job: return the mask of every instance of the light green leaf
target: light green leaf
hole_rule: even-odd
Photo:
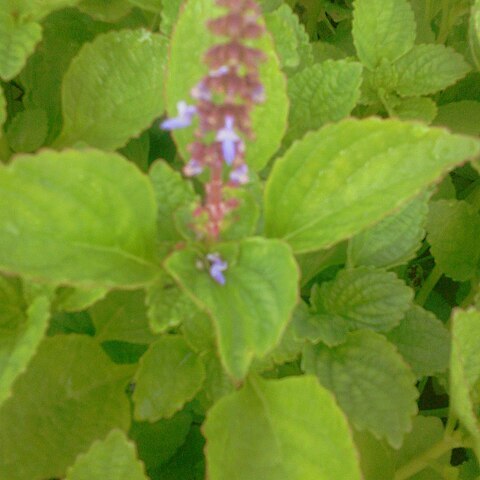
[[[453,133],[462,133],[470,135],[480,135],[480,102],[469,100],[463,100],[463,101],[448,103],[439,107],[437,116],[433,124],[448,127]]]
[[[165,264],[167,270],[192,297],[199,307],[208,311],[212,317],[215,327],[221,360],[227,372],[237,379],[244,377],[253,358],[265,355],[278,343],[290,317],[297,300],[298,269],[288,246],[281,241],[258,238],[250,238],[235,244],[218,244],[216,250],[229,265],[225,273],[226,285],[219,285],[209,276],[208,272],[199,270],[196,264],[203,259],[194,249],[186,249],[173,253],[167,260]]]
[[[472,7],[470,19],[469,30],[469,39],[470,49],[473,58],[476,65],[477,69],[480,69],[480,0],[476,0]]]
[[[413,12],[409,2],[405,0],[355,0],[352,31],[354,42],[358,57],[367,68],[374,70],[382,60],[394,61],[406,53],[413,47],[416,33],[416,26]]]
[[[0,216],[2,220],[0,228],[0,269],[7,271],[60,283],[72,283],[84,285],[132,287],[145,284],[153,280],[158,270],[155,264],[155,223],[156,209],[153,191],[147,178],[134,166],[118,155],[93,150],[56,152],[44,151],[38,155],[17,157],[8,167],[0,167]]]
[[[57,147],[69,146],[80,141],[102,149],[113,150],[126,144],[130,138],[138,135],[163,113],[164,105],[161,86],[164,80],[164,68],[167,52],[167,41],[163,36],[141,29],[133,30],[113,31],[96,37],[92,43],[84,45],[77,56],[71,63],[64,77],[62,88],[62,98],[64,122],[63,130],[56,142]]]
[[[186,402],[191,400],[200,389],[205,378],[205,367],[199,356],[193,352],[181,336],[164,336],[151,345],[141,359],[135,377],[136,386],[133,395],[135,418],[139,420],[147,420],[151,422],[170,417],[182,408]]]
[[[478,353],[480,349],[480,312],[474,309],[464,311],[456,309],[452,321],[452,350],[451,354],[449,390],[450,396],[450,407],[454,415],[459,419],[461,424],[468,432],[472,438],[477,459],[480,459],[480,423],[476,412],[479,402],[478,393],[475,394],[475,388],[478,392],[480,379],[480,357]]]
[[[73,463],[78,453],[86,450],[93,441],[104,436],[113,428],[127,429],[130,421],[130,406],[125,390],[131,368],[114,366],[93,339],[83,335],[60,335],[44,340],[25,373],[15,383],[12,396],[0,408],[0,480],[25,480],[64,477],[67,467]]]
[[[185,2],[185,0],[172,0],[164,1],[162,0],[161,24],[160,26],[161,30],[165,35],[170,36],[175,25],[177,21],[180,11],[181,7]]]
[[[348,119],[308,134],[300,141],[295,143],[275,164],[266,185],[265,198],[265,229],[269,237],[278,237],[287,240],[297,253],[312,251],[328,247],[372,225],[412,198],[454,166],[477,154],[480,150],[480,141],[470,138],[452,135],[443,130],[430,128],[419,124],[371,118],[363,120]]]
[[[302,136],[308,131],[317,129],[329,122],[335,122],[349,115],[355,106],[360,96],[360,88],[362,81],[362,67],[359,63],[342,60],[335,61],[328,60],[305,68],[290,79],[288,83],[288,93],[291,104],[288,123],[289,127],[284,142],[288,145]]]
[[[97,20],[108,22],[115,22],[128,14],[132,7],[132,4],[127,0],[82,0],[78,6],[80,10],[90,15]]]
[[[163,333],[169,329],[177,327],[190,318],[198,313],[198,309],[185,292],[180,289],[172,278],[166,275],[162,275],[152,284],[148,287],[147,292],[146,302],[148,309],[147,313],[150,327],[154,333]]]
[[[273,37],[277,53],[278,53],[283,68],[287,70],[296,70],[312,63],[313,59],[312,50],[308,35],[305,30],[304,26],[300,22],[298,16],[294,14],[291,8],[287,4],[282,4],[279,8],[265,15],[265,19],[266,25]]]
[[[354,430],[354,439],[357,450],[359,454],[361,467],[364,477],[362,478],[369,480],[385,480],[394,478],[394,467],[393,450],[385,441],[376,439],[373,435],[366,431],[359,432]]]
[[[322,342],[329,346],[335,346],[345,342],[347,338],[348,330],[348,323],[344,318],[337,315],[327,314],[311,314],[307,313],[302,315],[294,315],[295,331],[298,337],[308,340],[313,343]]]
[[[378,438],[386,438],[394,448],[399,448],[402,443],[404,434],[411,430],[412,418],[417,412],[416,400],[418,395],[415,385],[415,377],[392,345],[382,336],[371,331],[357,331],[349,334],[347,342],[339,346],[331,348],[320,344],[306,348],[304,356],[304,365],[307,372],[316,374],[323,385],[334,393],[339,404],[357,430],[369,430]]]
[[[44,144],[48,131],[48,120],[45,111],[38,109],[28,109],[20,112],[15,115],[8,127],[6,135],[11,149],[15,152],[24,152],[28,153],[36,150]]]
[[[133,291],[113,291],[109,293],[107,297],[90,308],[89,312],[94,324],[96,332],[95,337],[99,343],[112,340],[143,344],[150,343],[156,338],[149,329],[145,300],[145,293],[142,289]]]
[[[436,118],[438,111],[437,105],[431,98],[425,97],[413,97],[407,98],[400,99],[398,104],[393,107],[393,110],[400,120],[417,120],[425,122],[426,124],[430,124]]]
[[[441,321],[437,319],[434,314],[418,306],[413,306],[406,314],[404,318],[397,327],[387,333],[387,339],[395,345],[406,361],[412,368],[417,377],[428,376],[432,376],[436,374],[445,372],[449,364],[450,352],[450,334]]]
[[[478,240],[480,236],[480,217],[475,208],[471,205],[464,201],[452,200],[439,200],[430,204],[430,210],[427,225],[427,239],[431,246],[431,250],[436,263],[445,274],[455,280],[460,281],[468,280],[475,275],[480,257],[480,244]]]
[[[90,480],[94,479],[111,480],[147,480],[144,470],[143,464],[138,460],[135,445],[127,439],[126,435],[121,430],[113,429],[103,441],[98,440],[93,443],[87,452],[78,456],[73,466],[68,469],[66,480]]]
[[[425,235],[424,225],[428,211],[428,200],[431,192],[425,192],[406,204],[397,212],[388,216],[377,224],[353,237],[349,242],[348,255],[350,265],[363,265],[379,267],[391,267],[403,264],[415,256],[415,252],[418,250]]]
[[[162,0],[129,0],[130,3],[141,8],[156,14],[160,13],[162,10],[162,4],[167,3],[167,4],[172,2],[169,1],[165,2]]]
[[[108,292],[108,289],[103,287],[60,287],[56,294],[53,307],[55,310],[67,312],[78,312],[88,308],[96,302],[104,298]]]
[[[178,241],[183,239],[175,227],[174,218],[174,214],[177,209],[186,206],[195,201],[196,196],[191,183],[184,179],[180,173],[174,170],[165,161],[157,161],[150,167],[149,176],[153,186],[157,202],[157,214],[158,236],[160,241]]]
[[[369,267],[361,267],[354,269],[341,269],[333,281],[321,283],[318,294],[311,298],[321,314],[323,309],[330,314],[341,316],[345,319],[350,330],[366,328],[382,332],[390,330],[395,326],[399,324],[405,313],[410,307],[413,297],[413,290],[406,286],[402,280],[398,279],[395,273]]]
[[[52,12],[56,10],[76,5],[80,0],[6,0],[6,3],[9,4],[9,8],[10,12],[15,12],[18,17],[26,20],[31,19],[39,21]]]
[[[25,64],[27,59],[33,52],[36,45],[41,40],[42,31],[41,26],[37,23],[33,21],[21,21],[2,8],[0,12],[0,77],[4,80],[8,81],[14,77],[21,71]]]
[[[397,76],[396,91],[403,96],[411,96],[428,95],[446,88],[465,76],[470,71],[470,67],[465,61],[463,57],[451,48],[438,44],[424,44],[415,46],[412,50],[405,55],[396,62],[395,67],[397,71]]]
[[[293,377],[272,381],[252,379],[239,391],[220,400],[208,413],[203,430],[207,440],[206,449],[207,475],[210,480],[247,480],[267,478],[278,480],[325,480],[338,479],[359,480],[361,476],[357,456],[346,420],[329,393],[312,377]]]
[[[192,61],[192,58],[201,58],[211,46],[224,42],[221,38],[210,33],[206,26],[206,21],[224,14],[225,10],[215,5],[215,0],[190,0],[186,4],[181,13],[172,36],[166,88],[167,108],[170,115],[174,117],[177,113],[177,102],[183,100],[191,103],[189,92],[209,71],[202,62]],[[267,34],[251,45],[262,49],[269,59],[260,66],[260,78],[263,84],[267,101],[255,107],[252,113],[252,125],[255,136],[255,142],[247,142],[246,157],[248,164],[256,170],[262,169],[279,147],[286,128],[288,109],[285,79],[280,69],[272,39]],[[182,154],[186,157],[186,145],[194,140],[193,128],[185,130],[175,131],[174,136]]]
[[[28,308],[24,303],[19,282],[0,276],[0,406],[11,394],[11,388],[16,378],[25,371],[38,346],[45,335],[50,315],[48,298],[44,297],[37,297]]]

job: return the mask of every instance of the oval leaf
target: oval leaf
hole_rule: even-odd
[[[144,129],[148,128],[154,119],[162,114],[164,110],[162,91],[167,51],[167,41],[163,36],[142,29],[115,31],[97,36],[93,42],[84,45],[64,76],[62,87],[62,100],[64,121],[63,132],[55,144],[60,147],[69,146],[80,141],[92,146],[108,150],[113,150],[126,144],[130,137],[139,135]]]
[[[217,249],[223,259],[228,262],[228,268],[225,273],[226,285],[218,285],[206,272],[198,269],[197,264],[201,258],[192,248],[176,252],[167,260],[165,265],[170,274],[183,286],[197,304],[211,314],[216,329],[220,356],[227,371],[234,377],[239,379],[244,377],[254,356],[263,356],[277,344],[289,320],[297,299],[298,270],[289,247],[281,241],[252,238],[236,244],[217,245]]]
[[[324,480],[339,479],[358,480],[362,478],[357,456],[347,422],[328,391],[321,387],[313,377],[298,377],[272,381],[258,379],[250,380],[243,389],[219,400],[209,412],[203,429],[206,439],[207,475],[210,480],[222,480],[226,479],[245,480],[268,478],[279,480]]]
[[[282,238],[288,241],[297,253],[325,248],[347,238],[378,221],[413,197],[451,168],[480,152],[480,142],[476,139],[449,134],[447,131],[400,121],[371,118],[363,120],[348,119],[309,134],[290,148],[283,157],[277,161],[267,182],[265,197],[265,227],[268,236]]]
[[[93,150],[61,152],[45,151],[35,156],[22,156],[6,167],[0,166],[0,245],[0,269],[10,272],[61,283],[94,284],[105,286],[132,286],[145,284],[153,279],[157,271],[154,264],[155,256],[156,207],[152,188],[146,176],[142,175],[137,168],[117,154],[109,154]]]

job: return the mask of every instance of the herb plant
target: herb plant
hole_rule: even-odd
[[[480,0],[0,0],[0,480],[194,480],[420,480],[480,478]]]

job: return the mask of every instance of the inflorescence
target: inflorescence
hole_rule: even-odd
[[[215,35],[226,37],[228,41],[212,46],[203,58],[210,71],[190,92],[195,104],[191,105],[184,101],[177,102],[178,116],[162,121],[161,128],[171,130],[190,126],[198,118],[194,141],[188,147],[190,159],[183,169],[184,176],[193,177],[209,171],[203,202],[194,210],[194,228],[198,236],[214,243],[219,238],[226,216],[239,206],[238,201],[225,193],[229,189],[235,189],[249,182],[249,171],[245,159],[245,139],[252,139],[251,112],[254,105],[264,101],[264,89],[259,76],[259,64],[266,59],[261,50],[248,46],[246,42],[259,38],[264,34],[264,27],[259,21],[261,10],[254,0],[216,0],[216,4],[228,10],[226,14],[207,23],[208,29]],[[207,257],[211,277],[219,284],[225,284],[224,272],[228,266],[218,253],[210,253]]]

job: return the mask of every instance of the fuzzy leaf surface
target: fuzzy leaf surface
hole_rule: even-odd
[[[285,144],[290,144],[296,139],[300,138],[308,131],[317,129],[329,122],[335,122],[349,115],[355,106],[360,96],[360,88],[362,81],[362,67],[360,63],[341,60],[328,60],[305,68],[291,78],[288,83],[288,93],[291,104],[290,108],[288,124],[289,125],[285,140]]]
[[[441,321],[436,318],[435,315],[419,306],[413,306],[407,313],[398,326],[386,334],[388,340],[395,345],[406,361],[412,368],[417,377],[428,376],[432,376],[436,374],[445,372],[449,364],[450,352],[450,334]]]
[[[73,463],[78,453],[86,450],[93,441],[104,436],[113,428],[127,429],[130,419],[129,400],[124,392],[130,369],[113,365],[98,345],[89,337],[82,335],[59,335],[43,341],[25,373],[15,383],[12,396],[0,408],[0,480],[31,480],[35,478],[63,477],[68,466]]]
[[[423,44],[416,46],[409,52],[397,61],[395,65],[398,76],[396,86],[396,91],[403,96],[409,96],[428,95],[446,88],[465,76],[470,70],[469,66],[461,55],[452,49],[439,44]]]
[[[135,409],[135,419],[140,420],[156,421],[162,418],[168,418],[181,409],[186,402],[192,399],[201,387],[205,377],[205,368],[200,358],[190,348],[183,338],[179,336],[165,336],[153,343],[140,361],[140,365],[135,376],[136,386],[133,398]]]
[[[355,46],[358,56],[364,65],[373,70],[382,60],[395,61],[411,49],[414,43],[416,32],[416,27],[413,10],[407,0],[354,0],[354,13],[352,31]]]
[[[226,285],[216,284],[206,271],[198,270],[197,263],[202,258],[192,249],[186,249],[173,253],[167,260],[165,265],[168,271],[190,295],[199,307],[209,312],[215,325],[220,356],[227,371],[235,378],[244,378],[254,356],[262,356],[269,352],[278,342],[289,320],[297,300],[298,269],[290,249],[284,242],[259,238],[250,238],[237,243],[218,245],[217,250],[223,259],[228,262],[228,268],[225,273]]]
[[[121,430],[113,429],[104,440],[98,440],[93,443],[87,452],[78,456],[74,464],[67,472],[66,480],[89,480],[93,479],[112,480],[148,480],[144,472],[144,467],[137,457],[135,446],[126,436]]]
[[[145,30],[131,30],[113,31],[99,36],[91,43],[85,44],[71,63],[64,77],[62,87],[62,100],[64,123],[63,130],[55,145],[60,146],[69,146],[81,141],[93,147],[111,150],[121,147],[132,137],[137,136],[151,124],[153,120],[161,115],[165,109],[161,88],[164,81],[164,70],[167,53],[167,43],[164,37]]]
[[[369,430],[378,438],[386,438],[394,448],[399,448],[402,443],[403,437],[411,428],[412,418],[417,412],[416,400],[418,393],[415,387],[415,377],[393,346],[382,336],[370,331],[351,332],[346,343],[332,348],[320,344],[306,348],[304,359],[305,370],[309,373],[315,373],[323,385],[334,393],[339,404],[355,427],[359,430]]]
[[[70,283],[103,286],[132,286],[144,284],[152,280],[157,270],[154,264],[155,252],[156,207],[152,188],[146,177],[139,172],[137,168],[118,155],[93,150],[77,151],[60,152],[46,151],[34,156],[19,156],[8,166],[0,166],[0,216],[2,220],[0,228],[0,269],[28,276],[61,283]]]
[[[362,265],[380,267],[391,267],[405,263],[413,257],[420,246],[425,233],[424,225],[428,211],[428,203],[429,193],[424,193],[406,204],[397,212],[387,217],[374,226],[359,233],[350,240],[348,252],[349,262],[353,265]]]
[[[300,253],[326,248],[357,233],[378,221],[416,195],[454,166],[477,154],[480,150],[480,142],[476,139],[454,135],[442,130],[396,120],[384,120],[370,118],[363,120],[347,119],[308,134],[300,141],[295,143],[275,164],[266,184],[265,198],[265,228],[267,236],[282,238],[289,242],[295,252]]]
[[[321,285],[316,300],[319,304],[319,310],[324,309],[329,313],[340,316],[344,318],[350,330],[366,328],[382,332],[390,330],[395,326],[399,324],[405,313],[409,308],[413,298],[413,291],[392,272],[387,272],[368,267],[360,267],[355,269],[341,269],[332,282],[326,282]]]
[[[200,62],[193,62],[192,58],[202,58],[208,49],[219,42],[219,37],[212,35],[205,26],[206,21],[224,14],[225,10],[215,5],[215,0],[189,0],[182,10],[172,36],[166,87],[167,109],[170,116],[177,115],[177,102],[184,100],[191,104],[189,92],[208,72],[207,67]],[[279,63],[271,37],[267,33],[254,44],[268,56],[268,60],[260,65],[260,79],[263,84],[267,101],[255,107],[252,114],[252,126],[256,136],[254,142],[247,142],[246,160],[250,167],[256,170],[262,169],[278,148],[286,129],[288,109],[288,103],[285,79],[280,69]],[[194,138],[192,128],[173,132],[176,142],[183,156],[187,157],[185,148]]]
[[[240,390],[219,400],[208,413],[204,431],[207,441],[206,453],[208,470],[207,475],[212,480],[249,480],[269,477],[278,480],[315,480],[340,479],[359,480],[361,475],[357,457],[348,425],[343,414],[335,403],[331,394],[312,377],[306,376],[270,381],[252,379]]]

